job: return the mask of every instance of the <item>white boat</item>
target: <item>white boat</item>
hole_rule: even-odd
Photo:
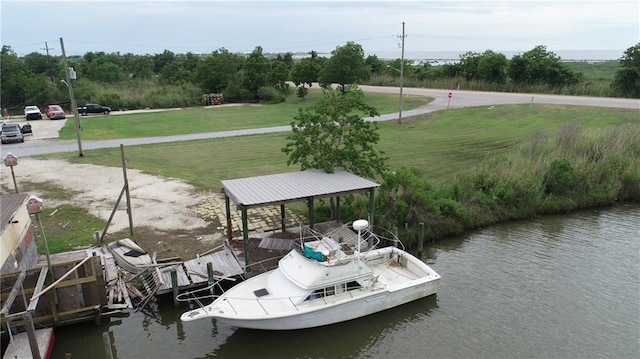
[[[211,304],[183,313],[180,320],[185,321],[207,318],[212,318],[236,327],[269,330],[290,330],[317,327],[341,322],[365,316],[404,304],[436,293],[440,276],[422,261],[404,250],[394,247],[375,248],[380,239],[369,230],[366,219],[353,222],[352,228],[357,232],[357,241],[349,240],[348,233],[343,230],[336,236],[321,235],[303,243],[280,259],[277,269],[256,276],[236,285],[216,298]],[[355,238],[355,232],[348,230]]]
[[[117,264],[124,269],[134,274],[139,272],[148,267],[152,264],[152,257],[132,240],[128,238],[124,238],[110,243],[106,245],[107,249],[111,252]]]

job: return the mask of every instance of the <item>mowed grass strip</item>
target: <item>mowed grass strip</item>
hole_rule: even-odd
[[[628,122],[640,124],[640,112],[635,110],[553,105],[505,105],[441,111],[408,119],[401,125],[393,122],[380,123],[381,139],[378,147],[385,151],[389,157],[388,163],[392,168],[402,166],[413,166],[421,169],[434,181],[445,181],[460,171],[470,169],[488,157],[504,154],[514,150],[519,144],[541,135],[556,137],[557,129],[570,122],[584,128],[603,128],[617,124]]]
[[[381,138],[378,148],[386,152],[392,169],[402,166],[413,166],[422,169],[432,183],[444,182],[463,170],[469,170],[485,159],[512,151],[519,144],[541,134],[555,137],[558,127],[572,122],[583,128],[602,128],[628,122],[640,125],[640,112],[634,110],[550,105],[507,105],[449,110],[405,119],[401,125],[393,121],[378,123]],[[299,170],[297,166],[286,166],[287,158],[281,151],[286,142],[287,133],[269,134],[125,147],[128,168],[135,168],[151,174],[180,178],[202,189],[215,190],[220,189],[220,180]],[[114,148],[86,151],[82,159],[70,153],[52,155],[66,158],[73,163],[91,163],[101,165],[120,166],[120,149]]]
[[[314,104],[321,96],[321,90],[311,90],[304,101],[291,94],[284,103],[266,105],[248,104],[235,104],[228,106],[215,106],[211,108],[200,107],[144,113],[136,113],[119,115],[115,112],[107,116],[88,116],[80,118],[82,130],[81,136],[83,140],[118,139],[177,135],[280,126],[288,125],[292,122],[300,107]],[[388,94],[366,93],[365,97],[368,104],[374,107],[382,114],[398,112],[399,100],[398,95]],[[410,110],[426,104],[434,99],[422,96],[408,96],[403,99],[403,110]],[[74,120],[70,119],[60,133],[60,139],[76,139]]]

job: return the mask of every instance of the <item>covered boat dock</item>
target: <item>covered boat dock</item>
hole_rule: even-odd
[[[231,218],[231,201],[241,211],[245,261],[245,272],[250,265],[249,254],[249,240],[247,210],[251,208],[266,206],[280,205],[281,230],[285,232],[285,204],[296,202],[307,202],[308,208],[309,227],[313,228],[315,222],[314,205],[314,200],[325,198],[336,198],[337,219],[339,218],[340,208],[340,197],[354,194],[369,193],[369,222],[373,225],[374,201],[375,189],[380,185],[370,180],[336,168],[333,173],[328,173],[323,170],[311,169],[303,171],[251,177],[227,180],[222,180],[222,192],[225,197],[227,235],[230,241],[233,237]]]

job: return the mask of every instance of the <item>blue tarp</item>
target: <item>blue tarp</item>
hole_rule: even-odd
[[[324,256],[321,252],[316,251],[309,247],[305,245],[303,247],[303,255],[307,258],[313,259],[319,262],[323,262],[325,261]]]

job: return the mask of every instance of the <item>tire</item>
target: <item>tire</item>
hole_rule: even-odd
[[[20,142],[22,142],[20,143],[24,142],[24,138],[22,138]]]
[[[87,112],[82,112],[82,116],[87,116]]]
[[[110,113],[110,111],[104,111],[105,116],[106,115],[109,115]]]

